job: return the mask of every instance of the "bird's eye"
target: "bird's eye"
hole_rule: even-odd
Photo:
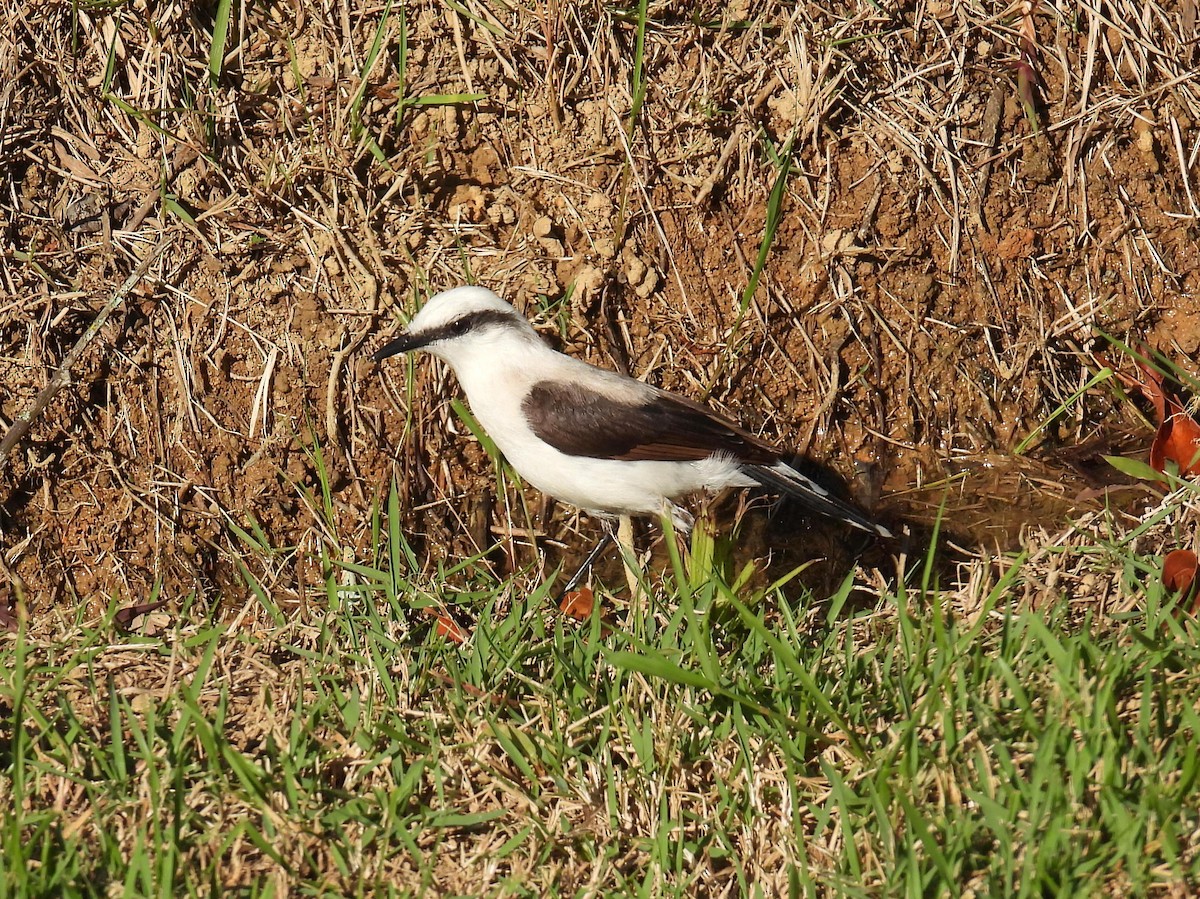
[[[451,323],[450,328],[451,333],[455,336],[461,336],[466,333],[470,327],[470,323],[467,317],[462,317]]]

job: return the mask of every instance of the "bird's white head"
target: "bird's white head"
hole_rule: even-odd
[[[405,331],[374,354],[373,358],[378,361],[397,354],[422,349],[440,357],[457,370],[460,363],[495,350],[495,344],[515,340],[540,340],[529,322],[508,303],[486,288],[475,286],[464,286],[444,291],[432,297],[412,319]]]

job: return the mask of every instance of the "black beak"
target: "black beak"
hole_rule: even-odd
[[[428,341],[425,337],[404,332],[372,355],[372,359],[377,362],[392,356],[418,349],[426,345]]]

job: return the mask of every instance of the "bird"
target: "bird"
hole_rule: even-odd
[[[801,507],[878,537],[892,537],[889,530],[789,465],[784,453],[706,406],[617,372],[606,370],[559,352],[544,341],[526,317],[494,292],[481,286],[460,286],[433,295],[398,335],[372,355],[375,362],[421,349],[448,363],[465,393],[473,414],[520,477],[544,493],[606,521],[633,516],[666,516],[678,532],[689,532],[694,517],[677,502],[686,495],[732,487],[762,487],[796,501]],[[576,582],[612,537],[610,530],[571,582]]]

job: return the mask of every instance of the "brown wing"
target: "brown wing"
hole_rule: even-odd
[[[779,459],[779,453],[752,435],[700,405],[673,395],[657,392],[642,403],[630,403],[576,385],[554,381],[543,381],[534,385],[522,406],[526,419],[538,437],[565,454],[578,456],[624,460],[698,461],[720,452],[746,463],[770,465]]]

